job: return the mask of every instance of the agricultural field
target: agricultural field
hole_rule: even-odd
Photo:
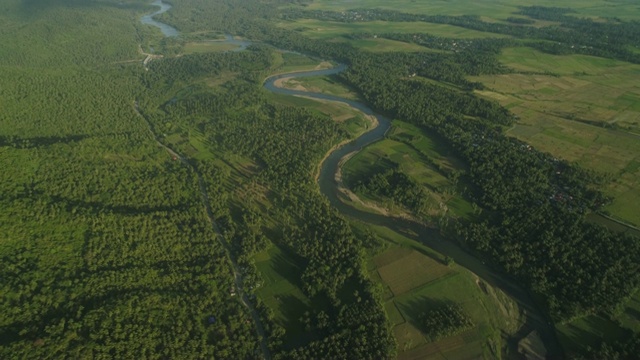
[[[270,70],[270,75],[293,72],[313,70],[328,68],[332,67],[334,65],[329,62],[317,60],[310,57],[290,52],[274,51],[273,54],[272,66]]]
[[[479,95],[498,101],[520,118],[507,133],[531,144],[536,148],[608,176],[611,181],[604,188],[605,193],[614,198],[614,202],[605,209],[615,217],[636,225],[640,224],[640,214],[636,205],[640,203],[640,90],[637,80],[640,72],[640,66],[614,60],[581,55],[561,56],[545,54],[529,48],[507,48],[500,57],[501,61],[509,67],[526,73],[499,75],[489,75],[472,78],[485,84],[486,90],[478,91]]]
[[[332,39],[355,33],[378,33],[382,32],[387,33],[428,33],[436,36],[467,39],[476,38],[498,38],[507,36],[498,34],[473,30],[451,25],[420,22],[401,22],[373,21],[350,23],[336,22],[311,19],[298,19],[294,21],[279,22],[278,26],[287,29],[301,31],[302,34],[311,38],[320,39]],[[401,46],[406,47],[403,43]]]
[[[333,95],[349,99],[359,100],[359,96],[351,89],[341,83],[333,76],[313,76],[315,77],[293,78],[285,78],[281,85],[286,88],[311,92],[322,93]]]
[[[348,39],[347,41],[355,47],[367,51],[376,52],[399,51],[414,52],[418,51],[425,52],[438,52],[440,51],[410,43],[387,39],[381,38],[373,38],[371,39],[364,39],[356,40]]]
[[[435,1],[400,0],[392,2],[381,0],[342,0],[338,1],[328,0],[318,0],[309,5],[309,9],[317,9],[339,11],[350,9],[375,8],[400,11],[410,13],[417,13],[433,15],[476,15],[498,20],[505,19],[517,11],[519,6],[531,6],[532,2],[521,0],[509,0],[498,2],[465,0]],[[588,17],[618,17],[622,19],[637,19],[640,15],[640,7],[636,1],[630,0],[616,1],[615,4],[606,0],[581,1],[577,0],[564,0],[560,5],[557,1],[549,0],[535,1],[536,6],[560,6],[575,9],[578,15]]]
[[[383,227],[371,226],[376,238],[381,244],[381,248],[368,264],[370,276],[382,286],[385,309],[398,343],[398,359],[439,359],[452,358],[457,359],[500,358],[500,348],[504,345],[501,333],[510,334],[517,330],[521,320],[517,305],[500,291],[484,283],[468,271],[454,264],[446,265],[443,257],[424,246]],[[435,341],[429,341],[420,325],[420,317],[426,310],[447,303],[459,304],[472,320],[474,327],[457,335],[445,337]],[[353,224],[357,229],[362,224]]]
[[[464,165],[457,159],[443,143],[433,136],[411,124],[394,119],[393,125],[386,138],[367,147],[349,160],[343,167],[344,180],[352,190],[357,182],[369,177],[373,174],[398,165],[399,169],[424,188],[429,195],[428,217],[438,218],[446,213],[455,217],[473,218],[474,214],[472,206],[460,195],[463,185],[451,180],[448,176],[451,172],[464,169]],[[366,195],[358,193],[364,199],[380,202],[393,212],[400,210],[389,199],[381,198],[374,198],[368,199]]]
[[[233,44],[225,43],[218,41],[200,41],[198,42],[189,42],[184,45],[183,52],[185,54],[199,53],[208,52],[220,52],[229,51],[238,47]]]

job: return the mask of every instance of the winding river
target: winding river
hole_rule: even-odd
[[[508,343],[512,354],[517,353],[518,341],[533,331],[537,331],[545,345],[549,359],[563,356],[557,340],[554,327],[530,296],[514,279],[493,269],[454,243],[443,238],[437,230],[410,220],[392,217],[359,210],[349,205],[349,201],[340,191],[336,181],[336,176],[345,157],[376,141],[383,139],[385,134],[391,126],[391,120],[375,112],[365,104],[333,95],[281,88],[275,85],[277,80],[285,78],[297,78],[338,74],[346,69],[346,65],[340,65],[335,68],[276,75],[267,78],[264,83],[264,89],[279,94],[305,97],[344,103],[368,115],[375,116],[378,121],[378,125],[364,133],[354,140],[333,150],[325,159],[321,165],[318,180],[321,193],[326,196],[330,203],[344,215],[362,222],[383,226],[424,244],[445,256],[449,256],[459,265],[464,267],[492,286],[499,288],[517,302],[524,315],[525,320],[517,334],[513,335]],[[146,23],[159,27],[166,36],[177,36],[177,30],[169,26],[151,19]],[[249,42],[244,41],[240,44],[227,34],[225,42],[241,46],[237,50],[245,49]],[[153,3],[161,7],[161,10],[151,15],[158,15],[171,7],[157,0]]]
[[[154,16],[159,15],[169,10],[172,6],[168,4],[162,2],[162,0],[156,0],[150,5],[154,5],[160,7],[160,9],[153,13],[142,16],[140,20],[143,24],[151,25],[159,28],[164,36],[169,37],[175,37],[179,35],[179,31],[173,27],[167,24],[159,22],[153,19]]]
[[[331,152],[321,165],[318,181],[321,193],[326,196],[330,203],[344,215],[362,222],[383,226],[414,240],[424,244],[443,255],[451,257],[455,262],[469,270],[491,286],[499,288],[517,302],[525,317],[525,322],[509,344],[512,352],[517,351],[518,341],[526,336],[532,331],[536,330],[544,343],[550,358],[556,358],[562,355],[555,334],[555,330],[550,321],[538,308],[527,292],[513,279],[493,269],[454,243],[443,238],[437,229],[430,228],[411,220],[377,214],[360,210],[347,204],[351,201],[340,191],[336,180],[336,176],[346,157],[372,143],[382,139],[391,126],[391,121],[386,117],[376,113],[368,106],[359,102],[332,95],[283,88],[276,85],[276,81],[280,79],[330,75],[339,73],[345,70],[347,66],[341,65],[331,69],[277,75],[267,78],[264,85],[266,89],[275,93],[287,95],[300,96],[344,103],[378,119],[378,126],[370,130],[351,142]]]

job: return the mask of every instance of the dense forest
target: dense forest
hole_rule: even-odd
[[[273,70],[276,47],[339,61],[349,66],[339,77],[379,112],[410,122],[441,137],[469,167],[461,176],[465,196],[484,211],[476,222],[455,221],[446,231],[463,246],[527,285],[555,321],[562,322],[588,314],[612,312],[638,288],[639,240],[584,221],[584,215],[609,201],[595,189],[600,177],[504,135],[504,129],[515,120],[507,109],[471,94],[483,85],[466,80],[468,75],[507,73],[495,57],[502,48],[523,42],[551,53],[582,53],[640,62],[627,46],[639,44],[640,32],[637,22],[597,22],[568,15],[568,8],[522,7],[520,15],[562,23],[562,27],[534,28],[522,17],[492,24],[475,17],[425,16],[378,10],[336,12],[299,10],[288,1],[179,0],[160,18],[184,32],[221,31],[242,35],[257,42],[246,51],[168,56],[180,51],[180,40],[167,40],[137,21],[154,8],[142,1],[38,2],[2,1],[0,15],[0,88],[3,110],[0,114],[0,165],[9,171],[0,172],[0,258],[1,262],[0,358],[254,358],[271,356],[278,359],[337,358],[377,359],[394,357],[396,348],[379,290],[363,268],[366,239],[356,236],[349,224],[318,191],[314,176],[318,164],[329,149],[349,136],[346,127],[321,113],[276,102],[262,88],[262,80]],[[424,34],[375,34],[382,37],[453,52],[443,53],[376,53],[360,51],[346,43],[308,39],[299,33],[273,26],[272,19],[312,18],[339,21],[427,21],[510,35],[515,39],[451,40]],[[254,255],[273,245],[286,250],[300,265],[300,288],[316,307],[301,318],[307,341],[294,345],[285,343],[286,330],[277,323],[275,313],[254,293],[262,281],[253,261]],[[418,214],[425,205],[420,189],[397,168],[361,181],[362,192],[388,197]],[[472,327],[466,313],[453,305],[426,310],[422,324],[433,339]],[[592,356],[626,359],[638,348],[637,338],[595,347]],[[167,55],[143,67],[141,50],[152,43]],[[190,158],[192,133],[200,137],[206,149]],[[204,85],[207,79],[226,78],[215,86]],[[427,78],[455,85],[440,86]],[[374,34],[352,34],[363,39]]]

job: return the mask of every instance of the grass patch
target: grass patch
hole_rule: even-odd
[[[417,287],[433,281],[451,273],[449,268],[440,263],[415,251],[409,251],[407,254],[389,264],[378,267],[378,272],[383,282],[389,285],[394,295],[398,296],[407,292]]]
[[[353,46],[366,51],[375,52],[389,52],[393,51],[408,52],[444,52],[444,51],[432,49],[415,44],[400,41],[381,38],[372,38],[374,39],[348,40]]]
[[[298,275],[302,272],[301,266],[291,255],[275,245],[255,256],[255,263],[263,280],[263,285],[255,292],[274,312],[276,322],[285,328],[286,332],[284,343],[292,347],[305,343],[309,340],[309,336],[306,332],[303,325],[299,320],[306,311],[312,311],[312,303],[300,290],[300,280]]]
[[[621,323],[623,327],[631,329],[632,331],[636,333],[640,332],[640,291],[636,291],[636,292],[626,304],[625,304],[623,312],[617,316],[617,320]]]
[[[362,113],[343,103],[333,102],[294,96],[282,95],[271,93],[266,95],[272,102],[283,105],[300,107],[304,107],[312,111],[331,117],[334,121],[342,123],[346,131],[354,137],[366,130],[370,125],[369,121],[364,118]]]
[[[270,75],[281,74],[292,72],[296,72],[331,68],[333,64],[326,61],[322,61],[300,54],[283,51],[273,51],[273,64],[270,70]]]

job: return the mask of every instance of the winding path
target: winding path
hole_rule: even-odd
[[[431,228],[410,219],[393,217],[362,211],[348,205],[350,199],[341,191],[336,180],[336,174],[339,174],[345,158],[351,156],[372,143],[382,139],[391,126],[391,120],[374,112],[371,108],[359,102],[332,95],[283,88],[276,85],[277,80],[282,79],[329,75],[340,73],[347,68],[343,64],[331,69],[275,75],[266,79],[264,85],[266,89],[278,94],[300,96],[344,103],[368,115],[375,116],[378,121],[378,126],[366,132],[356,139],[332,151],[321,164],[318,180],[321,193],[326,196],[330,203],[344,215],[362,222],[386,227],[409,238],[422,243],[445,256],[451,257],[456,263],[464,267],[492,286],[499,288],[517,302],[525,317],[525,321],[517,333],[508,344],[512,353],[517,352],[518,341],[533,331],[537,331],[545,345],[548,357],[553,359],[562,357],[562,352],[556,337],[555,330],[550,320],[532,299],[529,293],[510,277],[491,268],[456,244],[442,238],[437,229]]]

